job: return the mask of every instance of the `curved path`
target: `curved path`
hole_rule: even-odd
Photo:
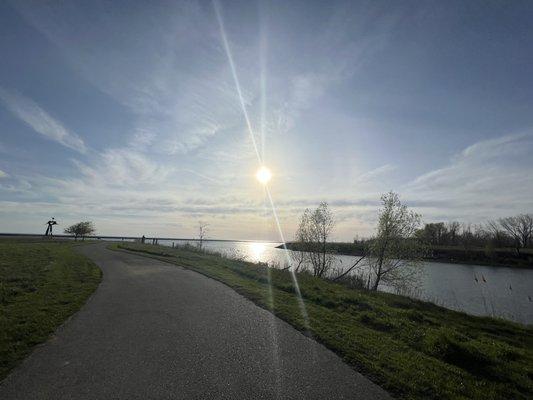
[[[82,309],[59,329],[51,340],[39,347],[0,384],[1,399],[311,399],[388,399],[386,392],[350,368],[331,352],[222,284],[197,273],[159,261],[132,254],[107,250],[103,244],[82,247],[80,251],[95,261],[104,271],[104,280]]]

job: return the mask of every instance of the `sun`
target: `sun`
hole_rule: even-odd
[[[256,172],[256,178],[261,184],[266,185],[268,184],[272,177],[272,173],[271,172],[267,167],[263,166]]]

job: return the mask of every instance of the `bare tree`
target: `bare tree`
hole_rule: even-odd
[[[472,232],[472,227],[471,223],[467,223],[465,222],[461,224],[461,232],[459,238],[460,243],[462,246],[465,252],[468,252],[471,248],[473,244],[473,238],[474,236]]]
[[[508,245],[510,241],[510,239],[506,232],[502,229],[498,221],[491,220],[487,222],[485,230],[489,232],[491,240],[496,247],[504,247]]]
[[[459,234],[460,224],[459,222],[455,221],[451,221],[447,223],[447,227],[449,239],[449,241],[451,245],[455,245],[457,242],[457,238]]]
[[[82,237],[84,240],[84,237],[93,234],[96,230],[93,223],[90,221],[86,221],[84,222],[80,222],[72,225],[68,227],[63,231],[67,234],[69,234],[74,235],[75,239],[76,241],[78,237]]]
[[[417,263],[422,259],[425,248],[415,234],[420,224],[420,216],[401,203],[398,194],[390,192],[381,196],[382,206],[380,211],[376,236],[369,247],[369,264],[373,280],[371,289],[376,290],[381,282],[385,282],[399,289],[413,284],[418,274]]]
[[[501,218],[498,220],[499,224],[504,231],[514,239],[516,247],[517,253],[520,254],[520,249],[528,246],[531,239],[533,235],[533,215],[529,214],[522,214],[517,216],[511,217]]]
[[[203,243],[206,238],[207,238],[208,228],[208,224],[202,221],[198,221],[198,240],[199,238],[198,244],[198,248],[201,249],[203,248]]]
[[[333,255],[327,251],[327,242],[330,237],[334,227],[334,221],[333,216],[326,202],[322,202],[312,214],[311,212],[310,225],[311,229],[310,231],[312,243],[315,243],[315,251],[311,251],[311,263],[313,267],[313,272],[315,276],[322,277],[330,270],[334,259]]]
[[[332,267],[334,256],[327,251],[327,242],[330,237],[334,227],[334,220],[326,202],[323,202],[313,211],[306,209],[301,217],[299,227],[297,232],[298,240],[302,245],[301,249],[305,252],[305,256],[312,268],[313,275],[319,277],[325,276]]]
[[[300,219],[299,225],[295,233],[294,240],[296,244],[295,248],[291,252],[291,260],[294,262],[292,267],[295,272],[299,272],[301,267],[304,266],[308,258],[307,252],[309,251],[308,224],[308,210],[305,210],[303,214]]]
[[[422,238],[430,244],[433,245],[442,245],[444,237],[446,236],[448,232],[447,228],[445,224],[441,222],[437,223],[426,223],[423,229],[418,232],[418,236]]]

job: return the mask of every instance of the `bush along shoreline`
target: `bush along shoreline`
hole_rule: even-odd
[[[332,282],[305,272],[296,274],[308,318],[302,316],[300,305],[290,271],[228,258],[215,253],[190,246],[177,248],[131,243],[110,245],[115,250],[130,251],[187,268],[219,281],[276,315],[338,354],[347,363],[399,398],[420,399],[434,398],[443,399],[467,398],[472,399],[527,399],[533,397],[533,328],[489,317],[477,317],[453,311],[428,303],[393,294],[350,288],[346,283]]]

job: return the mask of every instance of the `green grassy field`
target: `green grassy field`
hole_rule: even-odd
[[[180,265],[222,282],[262,307],[269,310],[301,331],[306,332],[335,352],[354,368],[367,376],[397,397],[413,399],[522,399],[533,398],[533,329],[502,320],[469,316],[427,303],[395,295],[355,290],[304,274],[297,274],[308,317],[308,322],[302,317],[290,273],[255,264],[233,260],[191,249],[176,249],[160,246],[133,244],[115,244],[112,248],[132,251]],[[269,281],[272,288],[269,292]]]
[[[10,370],[28,354],[36,344],[46,341],[59,325],[81,307],[100,282],[101,274],[99,268],[83,256],[73,251],[73,242],[48,242],[28,241],[20,240],[0,240],[0,379],[4,378]]]

